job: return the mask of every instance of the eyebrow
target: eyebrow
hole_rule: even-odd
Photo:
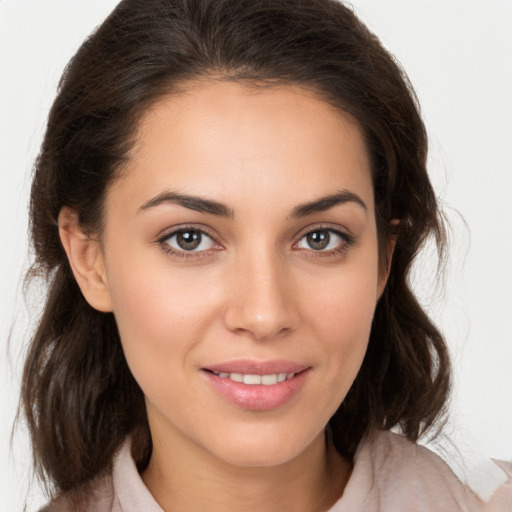
[[[291,218],[299,218],[316,213],[324,212],[338,205],[349,203],[354,203],[362,207],[366,212],[368,209],[364,201],[356,194],[347,190],[342,190],[334,194],[324,197],[311,202],[305,203],[294,208],[291,215]]]
[[[172,192],[164,192],[147,201],[139,208],[139,212],[168,203],[176,204],[195,211],[225,217],[234,217],[234,211],[221,203],[216,201],[194,196]],[[335,206],[350,203],[354,203],[360,206],[367,212],[367,207],[363,200],[356,194],[347,190],[342,190],[334,194],[326,196],[311,202],[305,203],[294,208],[290,216],[292,218],[299,218],[329,210]]]
[[[174,192],[164,192],[147,201],[139,208],[138,212],[150,209],[160,205],[168,203],[177,204],[186,208],[200,212],[225,217],[233,217],[234,215],[233,211],[223,204],[216,201],[194,196],[187,195]]]

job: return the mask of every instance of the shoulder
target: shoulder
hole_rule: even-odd
[[[131,452],[131,441],[128,437],[113,458],[111,470],[103,476],[94,480],[74,495],[63,495],[39,512],[164,512],[145,486],[139,474]]]
[[[114,491],[112,479],[112,475],[110,473],[95,479],[73,493],[65,493],[57,497],[38,512],[114,512]]]
[[[495,469],[493,482],[494,486],[484,500],[458,478],[443,459],[427,448],[412,442],[400,435],[389,432],[379,431],[363,442],[356,453],[353,473],[343,496],[363,510],[372,511],[392,510],[397,512],[414,510],[418,512],[510,512],[512,508],[512,466],[506,463],[490,463]]]
[[[496,491],[493,495],[490,501],[488,511],[493,512],[512,511],[512,461],[508,462],[502,461],[493,461],[500,468],[506,476],[506,480]]]

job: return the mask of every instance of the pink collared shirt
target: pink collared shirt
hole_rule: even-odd
[[[512,512],[512,463],[495,462],[501,483],[497,484],[490,498],[486,503],[461,482],[441,458],[428,449],[409,441],[402,436],[390,432],[378,431],[371,438],[362,442],[355,455],[353,471],[343,494],[328,512]],[[115,457],[112,474],[96,483],[91,492],[91,500],[88,511],[101,512],[164,512],[142,481],[131,455],[128,439]],[[64,502],[60,500],[45,510],[52,512],[72,511]]]

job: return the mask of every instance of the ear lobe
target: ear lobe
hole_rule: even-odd
[[[391,268],[393,254],[396,243],[396,239],[392,239],[389,243],[386,263],[386,268],[381,268],[379,271],[378,297],[379,300],[381,296],[385,289],[390,272]]]
[[[104,312],[112,312],[111,300],[106,277],[103,254],[99,242],[82,231],[78,218],[78,214],[70,208],[64,206],[59,213],[58,223],[60,239],[68,258],[69,263],[75,278],[87,302],[95,309]]]
[[[386,250],[386,268],[379,268],[379,275],[378,292],[377,299],[380,299],[383,293],[387,283],[388,278],[390,273],[394,251],[396,244],[396,236],[392,236],[389,241]],[[390,222],[394,227],[398,226],[399,222],[398,220],[394,220]]]

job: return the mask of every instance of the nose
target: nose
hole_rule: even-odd
[[[224,321],[226,326],[230,331],[247,336],[259,341],[271,339],[296,329],[299,316],[290,276],[285,263],[277,255],[260,253],[235,264],[230,273],[228,295],[229,293],[228,305],[224,314]]]

